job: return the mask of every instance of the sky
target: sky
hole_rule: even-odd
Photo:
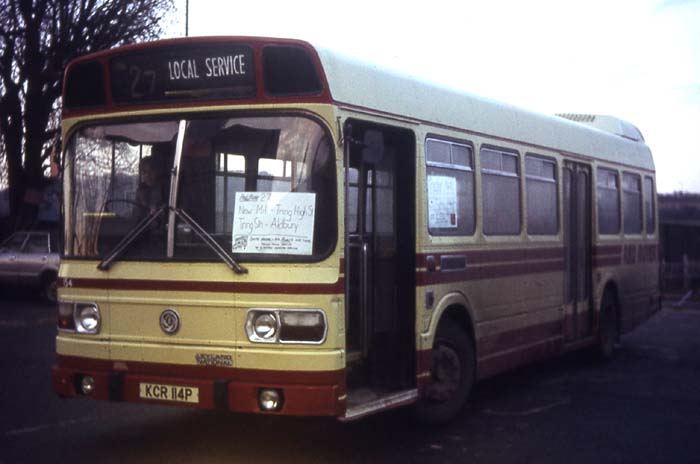
[[[424,3],[401,1],[359,0],[340,2],[302,0],[284,1],[258,0],[249,2],[189,0],[189,36],[242,35],[297,38],[453,88],[489,97],[542,113],[584,113],[613,115],[631,122],[641,130],[655,157],[658,192],[686,191],[700,193],[700,0],[591,0],[575,2],[560,0],[468,0],[458,1],[432,0]],[[175,0],[178,11],[167,36],[184,36],[185,0]]]

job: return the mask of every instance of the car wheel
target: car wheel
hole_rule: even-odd
[[[42,279],[42,293],[45,299],[54,304],[57,300],[57,277],[55,273],[51,273],[45,275]]]
[[[438,424],[448,421],[456,416],[466,402],[475,381],[475,358],[473,342],[470,336],[459,326],[450,320],[446,320],[441,322],[436,335],[432,351],[431,375],[426,390],[414,409],[416,418],[419,422],[427,424]]]

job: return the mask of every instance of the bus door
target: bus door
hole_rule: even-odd
[[[565,260],[564,317],[564,327],[565,341],[572,342],[592,335],[592,319],[593,315],[591,293],[591,227],[591,169],[589,165],[569,161],[565,161],[563,168],[563,216]]]
[[[349,404],[354,386],[384,391],[395,391],[415,382],[414,352],[415,346],[415,200],[415,138],[412,132],[359,121],[351,121],[345,126],[346,216],[346,347],[347,351]]]

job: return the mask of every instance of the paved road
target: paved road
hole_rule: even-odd
[[[304,462],[363,462],[432,463],[455,462],[496,463],[700,463],[700,310],[666,309],[624,340],[612,361],[599,365],[578,354],[524,368],[479,384],[467,409],[456,421],[444,427],[429,429],[411,425],[404,411],[392,412],[347,425],[329,420],[226,415],[175,408],[59,399],[52,394],[48,377],[54,349],[54,308],[34,301],[16,299],[0,303],[0,463],[67,462],[191,463]]]

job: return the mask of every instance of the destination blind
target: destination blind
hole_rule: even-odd
[[[245,45],[204,45],[161,48],[146,52],[119,56],[110,60],[111,91],[114,104],[134,104],[151,102],[212,99],[246,98],[255,96],[255,71],[252,49]]]

